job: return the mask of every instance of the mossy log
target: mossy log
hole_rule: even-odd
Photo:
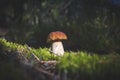
[[[23,71],[24,69],[24,74],[27,74],[31,79],[32,80],[45,80],[50,79],[48,80],[53,80],[53,79],[55,75],[54,76],[55,67],[55,63],[56,65],[57,61],[42,61],[33,53],[31,53],[30,58],[28,58],[25,56],[25,52],[24,55],[22,52],[18,51],[12,51],[8,49],[4,49],[4,45],[0,44],[0,49],[1,53],[0,54],[3,56],[0,56],[1,57],[5,56],[4,60],[5,58],[10,59],[12,60],[12,61],[17,63],[22,69]]]

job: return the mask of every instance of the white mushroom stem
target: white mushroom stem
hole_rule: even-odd
[[[60,56],[62,56],[64,54],[64,50],[63,45],[61,41],[55,41],[57,42],[53,42],[51,48],[51,49],[53,53],[54,54]]]

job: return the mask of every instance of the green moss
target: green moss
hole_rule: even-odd
[[[73,80],[73,78],[75,78],[74,80],[81,79],[84,80],[109,80],[107,79],[112,80],[115,78],[118,78],[120,73],[120,55],[116,54],[110,55],[102,55],[90,54],[86,52],[66,52],[66,54],[60,59],[60,63],[56,65],[58,66],[57,67],[62,74],[63,74],[65,70],[69,73],[67,75],[69,76],[70,80]],[[81,77],[78,77],[79,76]],[[86,78],[87,77],[89,78]]]
[[[113,80],[115,78],[119,78],[120,70],[120,55],[116,54],[103,55],[91,54],[90,53],[81,51],[75,52],[69,51],[71,52],[65,52],[65,54],[63,56],[59,57],[54,55],[50,53],[48,48],[41,48],[35,49],[26,45],[22,45],[15,43],[6,41],[5,39],[0,39],[0,43],[2,52],[5,50],[11,52],[18,51],[22,53],[23,55],[29,59],[32,53],[33,53],[41,60],[57,60],[60,62],[56,65],[56,69],[61,72],[60,73],[61,75],[66,72],[67,76],[69,76],[69,80],[73,80],[73,78],[75,78],[74,80],[80,79],[83,80]]]
[[[58,57],[53,55],[49,52],[49,49],[45,48],[33,49],[35,48],[30,47],[27,45],[22,45],[15,43],[6,41],[5,39],[0,39],[0,43],[2,47],[3,52],[4,50],[9,52],[13,52],[17,51],[23,54],[25,57],[30,58],[31,54],[35,54],[40,60],[52,60],[55,59],[53,60],[58,59]]]

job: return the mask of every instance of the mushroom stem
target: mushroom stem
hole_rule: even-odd
[[[53,54],[60,56],[62,56],[64,54],[64,50],[63,45],[61,41],[55,41],[57,42],[53,42],[51,46],[51,51],[52,49]]]

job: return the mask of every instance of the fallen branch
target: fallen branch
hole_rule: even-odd
[[[37,80],[39,79],[39,80],[42,78],[38,76],[44,76],[44,78],[48,79],[49,78],[51,80],[54,76],[54,72],[48,71],[48,68],[47,70],[48,66],[52,65],[56,63],[56,61],[41,61],[36,57],[38,56],[36,56],[33,54],[32,54],[30,59],[32,60],[30,60],[27,58],[21,53],[17,51],[15,52],[11,52],[5,51],[3,54],[5,53],[5,56],[9,56],[8,57],[13,59],[13,61],[20,62],[18,64],[24,69],[22,70],[26,70],[25,73],[28,74],[29,74],[34,77],[35,74],[37,78]],[[49,65],[47,66],[43,65],[46,64],[45,63]],[[52,67],[49,68],[50,70]],[[36,80],[35,78],[34,80]]]

